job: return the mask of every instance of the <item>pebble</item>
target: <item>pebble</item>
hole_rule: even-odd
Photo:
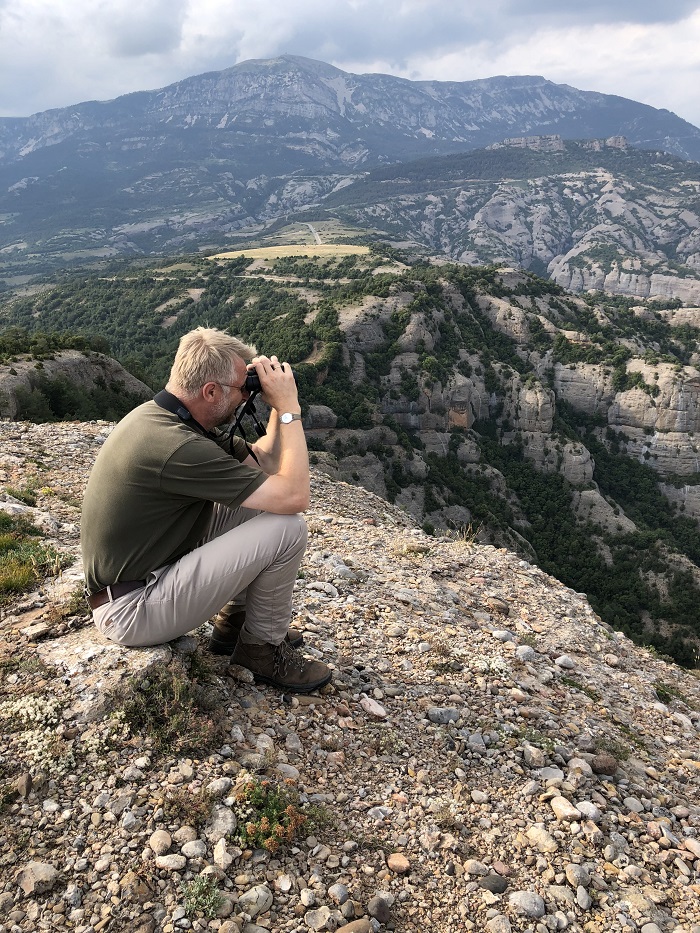
[[[255,917],[269,909],[272,905],[274,899],[272,893],[268,887],[264,885],[257,885],[244,892],[240,897],[238,904],[239,908],[252,917]]]
[[[515,891],[509,895],[508,901],[510,906],[517,914],[531,918],[539,918],[545,916],[545,904],[542,897],[533,892],[527,891]]]

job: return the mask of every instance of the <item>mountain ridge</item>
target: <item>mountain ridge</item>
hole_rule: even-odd
[[[185,244],[200,247],[223,246],[232,236],[317,204],[334,188],[377,166],[471,150],[509,138],[547,132],[575,138],[626,136],[630,142],[700,161],[700,130],[671,114],[616,96],[578,90],[537,77],[499,77],[470,82],[413,82],[388,75],[352,75],[317,62],[288,56],[269,61],[245,62],[226,70],[192,77],[155,91],[141,91],[106,102],[89,102],[21,118],[0,118],[0,271],[28,273],[50,262],[55,267],[103,257],[182,251]]]

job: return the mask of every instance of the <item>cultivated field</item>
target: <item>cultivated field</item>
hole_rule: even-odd
[[[219,253],[208,258],[214,260],[233,259],[244,256],[254,259],[276,259],[290,257],[340,258],[351,255],[365,255],[369,253],[369,247],[346,244],[317,244],[313,245],[284,245],[256,248],[243,249]]]

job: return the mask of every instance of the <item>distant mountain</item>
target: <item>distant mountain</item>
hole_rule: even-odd
[[[498,77],[472,82],[416,82],[385,75],[353,75],[319,62],[285,55],[275,60],[245,62],[224,71],[193,77],[159,90],[132,94],[107,102],[88,102],[27,117],[0,119],[0,273],[10,275],[102,256],[134,255],[225,243],[227,236],[315,203],[325,195],[375,166],[463,152],[511,137],[555,132],[564,138],[626,136],[631,146],[667,151],[685,159],[700,160],[700,130],[671,113],[615,96],[581,91],[537,77]]]

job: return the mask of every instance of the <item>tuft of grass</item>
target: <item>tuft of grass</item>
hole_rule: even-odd
[[[596,690],[572,678],[564,676],[565,677],[561,677],[561,683],[571,687],[583,693],[595,702],[599,702],[602,697]]]
[[[198,754],[218,743],[223,738],[221,725],[212,715],[211,688],[202,686],[195,681],[183,660],[175,658],[169,664],[129,680],[114,692],[111,706],[124,712],[124,720],[132,734],[146,734],[152,738],[156,752],[174,754]]]
[[[6,490],[9,495],[31,507],[35,507],[37,503],[36,492],[36,486],[30,482],[24,487],[13,487],[7,486]]]
[[[623,743],[611,737],[607,736],[596,740],[596,744],[597,748],[607,751],[615,758],[619,761],[626,761],[630,756],[631,752],[630,748]]]
[[[23,592],[49,575],[55,575],[61,568],[62,560],[61,555],[54,548],[41,543],[39,530],[22,518],[15,518],[0,511],[0,604],[11,595]]]
[[[657,696],[661,702],[668,704],[674,700],[679,700],[692,710],[694,707],[692,701],[676,687],[657,680],[653,686]]]
[[[50,623],[56,624],[62,622],[71,617],[79,615],[88,616],[88,608],[85,600],[84,591],[82,586],[77,586],[69,595],[67,599],[60,603],[53,603],[49,608],[46,614],[46,620]]]
[[[214,919],[224,902],[223,894],[219,891],[217,880],[211,875],[200,875],[187,883],[183,883],[180,889],[184,899],[184,907],[188,917],[202,915],[208,919]]]

